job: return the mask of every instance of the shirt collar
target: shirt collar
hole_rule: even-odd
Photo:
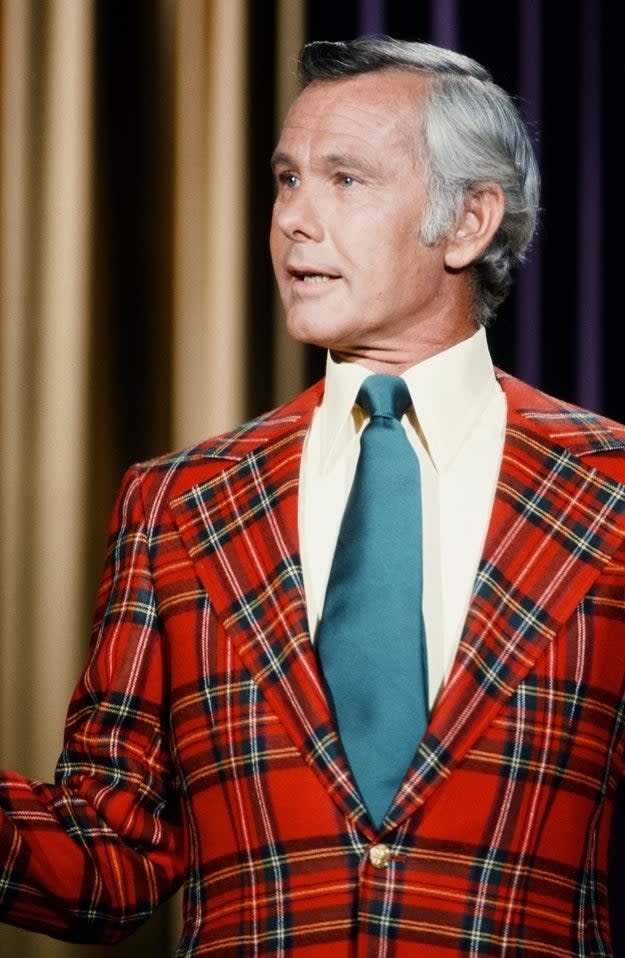
[[[482,328],[471,337],[409,368],[403,374],[411,395],[418,424],[410,417],[437,470],[441,471],[450,463],[489,402],[501,390],[495,377],[484,329]],[[363,417],[354,403],[360,386],[372,371],[358,363],[338,362],[328,353],[326,365],[325,393],[319,411],[321,463],[326,467],[356,437],[363,423]]]

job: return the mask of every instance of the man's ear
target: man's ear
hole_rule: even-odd
[[[470,190],[465,198],[464,209],[452,233],[447,239],[445,254],[445,265],[451,269],[461,269],[467,266],[481,255],[490,243],[501,223],[504,214],[505,202],[503,191],[498,184],[484,183]]]

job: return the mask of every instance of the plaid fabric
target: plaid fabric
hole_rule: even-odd
[[[614,798],[625,760],[625,428],[550,399],[508,377],[501,377],[509,401],[508,429],[498,490],[467,622],[451,676],[432,714],[424,741],[380,833],[374,834],[353,782],[325,700],[308,633],[297,538],[297,490],[302,444],[320,385],[277,412],[209,444],[129,470],[116,508],[88,663],[72,701],[56,785],[30,782],[13,773],[0,774],[0,916],[72,940],[114,941],[129,932],[184,880],[185,924],[177,956],[304,956],[308,958],[502,956],[561,958],[611,956],[606,895],[607,845]]]

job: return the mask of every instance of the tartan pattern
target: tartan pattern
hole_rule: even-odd
[[[27,781],[15,773],[0,773],[0,916],[69,940],[113,941],[127,934],[184,880],[185,922],[177,956],[440,956],[609,957],[610,949],[606,892],[607,847],[613,800],[625,763],[625,456],[625,428],[543,396],[509,377],[501,376],[508,399],[508,426],[498,490],[467,621],[451,676],[434,710],[426,736],[379,835],[374,834],[353,782],[324,697],[307,625],[297,538],[297,489],[302,442],[321,388],[317,386],[284,408],[215,441],[130,469],[119,495],[97,607],[89,660],[71,703],[55,785]],[[374,868],[367,851],[382,839],[393,854],[388,868]]]

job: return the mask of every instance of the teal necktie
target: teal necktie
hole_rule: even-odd
[[[413,759],[427,723],[427,667],[422,611],[422,548],[420,476],[418,460],[399,421],[412,402],[404,379],[389,375],[372,375],[364,381],[356,400],[372,417],[362,433],[359,459],[335,549],[322,616],[317,633],[318,656],[335,715],[339,733],[354,776],[374,824],[379,827]]]

